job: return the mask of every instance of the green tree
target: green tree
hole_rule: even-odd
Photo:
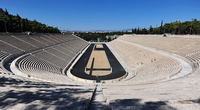
[[[56,27],[48,26],[37,21],[36,20],[32,21],[25,18],[25,19],[20,17],[17,13],[17,15],[13,15],[9,14],[7,10],[4,10],[0,8],[0,32],[23,32],[27,31],[43,33],[60,33],[60,30]]]

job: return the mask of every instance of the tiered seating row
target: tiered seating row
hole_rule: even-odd
[[[81,47],[86,46],[88,42],[82,41],[78,38],[75,37],[71,35],[46,34],[35,34],[31,35],[19,34],[9,34],[1,33],[0,36],[0,51],[3,51],[9,54],[19,54],[31,52],[39,49],[43,49],[48,47],[51,46],[55,46],[55,48],[59,47],[59,51],[60,50],[63,51],[63,50],[67,51],[67,54],[74,55],[78,52],[80,51]],[[56,47],[56,46],[54,45],[60,45],[58,46]],[[60,46],[63,46],[63,48],[60,47]],[[64,48],[66,48],[67,49],[62,49]],[[65,44],[62,44],[63,43]],[[74,54],[71,54],[72,53]]]
[[[200,36],[194,38],[178,36],[168,37],[157,36],[141,35],[136,35],[132,36],[123,36],[109,43],[115,51],[122,51],[123,48],[120,48],[120,46],[125,45],[119,41],[125,42],[129,44],[139,44],[141,48],[143,46],[149,48],[149,47],[156,51],[155,49],[164,51],[170,55],[170,54],[178,59],[184,60],[189,66],[191,63],[187,61],[190,60],[195,65],[196,71],[193,71],[191,75],[186,75],[186,77],[180,77],[175,80],[166,80],[162,82],[144,84],[144,82],[149,82],[150,78],[154,80],[161,78],[167,74],[174,76],[170,73],[175,73],[180,70],[181,72],[185,67],[181,64],[183,68],[180,68],[173,59],[167,59],[165,58],[143,66],[136,71],[137,75],[133,80],[129,80],[131,83],[122,82],[115,84],[109,84],[103,87],[104,89],[104,95],[107,99],[107,103],[109,101],[112,108],[116,107],[122,107],[132,106],[132,104],[134,109],[140,103],[146,103],[151,102],[151,107],[145,107],[147,108],[151,108],[154,102],[169,102],[166,104],[178,110],[186,109],[199,109],[196,106],[198,98],[195,98],[200,96],[199,91],[199,83],[200,85],[199,75],[200,49]],[[127,53],[122,54],[118,53],[123,59],[127,59],[123,55]],[[134,51],[128,45],[129,51]],[[120,45],[119,47],[115,46],[114,43]],[[143,78],[146,81],[142,81]],[[178,55],[174,55],[174,53]],[[178,76],[179,72],[177,75]]]
[[[21,52],[30,52],[39,49],[46,48],[46,47],[62,43],[67,42],[72,40],[76,40],[79,39],[71,35],[61,35],[55,34],[56,35],[46,34],[35,34],[31,35],[19,34],[9,35],[11,34],[0,34],[0,47],[1,51],[4,51],[8,53],[15,54]]]
[[[46,71],[46,72],[53,73],[59,73],[57,74],[61,73],[61,69],[57,67],[52,65],[53,64],[50,64],[47,62],[43,60],[39,59],[36,57],[32,55],[29,55],[27,56],[21,60],[20,60],[18,64],[19,68],[21,71],[25,71],[29,73],[34,72],[40,72],[42,73]]]
[[[1,61],[2,60],[9,55],[9,54],[2,51],[0,51],[0,63]]]
[[[137,74],[135,78],[132,80],[133,82],[142,83],[156,81],[162,80],[168,77],[172,76],[176,74],[181,70],[181,66],[175,61],[172,59],[164,58],[160,60],[144,66],[143,67],[138,69],[137,71],[136,69],[136,74]]]
[[[35,77],[40,79],[49,80],[53,80],[52,78],[56,77],[60,77],[62,80],[63,75],[61,74],[63,70],[83,48],[85,48],[88,44],[87,42],[72,35],[52,34],[35,34],[31,35],[19,34],[7,34],[1,33],[0,36],[0,60],[3,60],[6,56],[11,55],[27,54],[27,56],[23,58],[20,58],[16,63],[16,64],[20,70],[21,71],[31,77]],[[63,81],[67,79],[64,77]],[[58,80],[60,82],[59,78],[55,78]],[[56,73],[56,75],[54,74],[50,74],[52,73]]]
[[[33,54],[35,57],[42,59],[51,63],[51,64],[55,64],[60,67],[65,67],[66,65],[65,66],[65,61],[62,59],[52,54],[48,53],[44,51],[43,51]]]
[[[82,41],[76,40],[72,40],[66,43],[63,43],[59,45],[54,46],[44,49],[43,50],[43,51],[35,53],[33,53],[34,57],[35,55],[36,57],[44,60],[51,63],[52,64],[56,65],[61,68],[62,68],[62,69],[66,67],[77,53],[84,48],[87,44],[82,43]]]
[[[161,56],[155,53],[149,51],[145,51],[145,50],[128,44],[127,44],[116,40],[112,42],[111,45],[116,51],[128,64],[129,65],[133,68],[137,68],[142,66],[156,61],[162,58]],[[122,45],[119,45],[120,44]]]
[[[65,43],[60,44],[46,48],[45,48],[41,51],[35,52],[30,55],[27,56],[21,60],[20,59],[18,65],[21,71],[27,74],[32,77],[35,77],[41,79],[59,82],[66,82],[67,78],[68,77],[62,76],[62,71],[78,53],[81,50],[88,45],[87,44],[85,41],[74,39]],[[50,73],[57,73],[55,76]],[[68,48],[65,48],[66,47]]]
[[[133,73],[129,71],[128,70],[129,74],[136,74],[136,75],[133,79],[128,81],[129,82],[131,82],[131,84],[148,83],[154,81],[161,80],[169,77],[177,73],[181,70],[181,65],[176,61],[170,58],[164,56],[158,53],[152,52],[136,46],[132,45],[131,45],[128,43],[122,42],[121,40],[117,39],[113,41],[109,43],[109,44],[127,64],[125,65],[128,65],[128,68],[134,69],[134,73]]]
[[[199,57],[200,47],[200,38],[196,37],[195,38],[185,37],[153,37],[146,35],[138,35],[134,36],[125,36],[118,38],[126,41],[135,43],[149,47],[150,47],[166,51],[180,55],[187,58],[189,60],[193,63],[195,68],[199,67],[200,55]]]
[[[6,42],[0,40],[0,50],[11,54],[20,53],[24,52],[18,48],[15,47],[6,43]]]
[[[18,39],[19,38],[14,37],[11,35],[9,36],[5,35],[1,35],[0,37],[0,41],[1,40],[10,44],[16,47],[21,49],[23,51],[29,51],[35,49],[33,48],[36,48],[31,45],[23,41]]]

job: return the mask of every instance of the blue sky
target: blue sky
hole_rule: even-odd
[[[92,30],[113,30],[128,29],[134,27],[149,27],[149,25],[155,26],[160,25],[161,19],[165,22],[169,22],[179,20],[183,21],[188,20],[195,18],[200,19],[200,0],[0,0],[0,8],[6,8],[9,12],[13,14],[17,14],[17,13],[21,16],[32,20],[35,19],[46,24],[53,26],[57,26],[61,29],[70,30],[85,30],[83,31]]]

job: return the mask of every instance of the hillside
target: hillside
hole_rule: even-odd
[[[163,24],[163,22],[160,23],[162,24],[158,27],[154,27],[150,26],[149,28],[138,28],[132,29],[132,33],[141,34],[161,34],[165,33],[176,34],[200,34],[200,21],[196,19],[194,19],[190,21],[183,21],[185,22],[177,21]]]
[[[14,15],[10,14],[7,10],[2,10],[4,9],[0,8],[0,32],[15,32],[13,33],[20,32],[25,32],[30,31],[30,32],[47,33],[58,33],[61,31],[58,28],[52,27],[45,24],[39,22],[35,20],[31,21],[33,20],[28,20],[27,18],[23,18],[18,15]]]
[[[161,22],[161,25],[157,27],[153,27],[151,26],[148,28],[134,28],[131,30],[124,31],[108,32],[80,32],[74,33],[78,36],[88,41],[110,41],[116,38],[110,37],[109,36],[117,35],[130,34],[163,34],[165,33],[172,34],[185,35],[183,34],[199,35],[200,33],[200,20],[194,19],[190,21],[183,21],[185,22],[177,21],[169,23],[165,23]]]

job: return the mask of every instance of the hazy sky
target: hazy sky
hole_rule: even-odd
[[[168,22],[179,20],[185,21],[186,20],[190,20],[194,18],[200,19],[200,0],[0,0],[0,7],[5,9],[6,8],[10,13],[14,14],[18,14],[21,16],[32,20],[35,19],[39,21],[53,26],[57,26],[61,29],[70,30],[113,30],[126,29],[134,27],[149,27],[150,24],[154,26],[159,25],[161,21]]]

